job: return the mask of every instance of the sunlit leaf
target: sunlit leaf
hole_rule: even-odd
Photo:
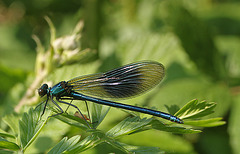
[[[71,149],[75,148],[76,145],[80,139],[80,136],[76,135],[78,136],[75,136],[69,139],[66,138],[68,137],[65,137],[55,146],[47,153],[50,154],[62,153],[66,152]]]
[[[10,142],[5,139],[1,137],[0,138],[0,149],[6,149],[15,151],[20,149],[20,147],[16,144],[12,142]]]
[[[196,130],[182,127],[176,126],[169,126],[164,124],[157,120],[153,120],[155,121],[152,121],[152,127],[155,129],[168,132],[179,134],[189,134],[198,133],[202,132],[200,130]]]
[[[75,116],[65,113],[61,114],[57,116],[54,117],[58,119],[60,120],[61,120],[61,121],[73,126],[78,127],[84,130],[89,129],[87,123],[86,125],[86,121],[83,119],[79,117]]]
[[[205,101],[200,102],[199,103],[197,99],[193,100],[188,103],[178,111],[175,115],[176,116],[182,119],[195,118],[199,118],[210,114],[213,113],[213,109],[216,105],[216,103],[211,102],[209,103]]]
[[[109,106],[100,105],[95,103],[91,103],[91,110],[90,114],[91,112],[90,116],[91,114],[92,123],[95,129],[101,122],[102,122],[108,112],[110,108]]]
[[[129,151],[119,142],[114,139],[110,138],[106,138],[106,142],[112,146],[124,152],[125,153],[129,153]]]
[[[34,141],[42,129],[48,119],[47,117],[49,116],[51,112],[48,110],[46,110],[44,115],[42,118],[42,112],[44,107],[44,103],[34,110],[33,108],[29,109],[28,113],[24,113],[22,118],[23,119],[19,121],[20,136],[21,146],[23,150],[24,152],[29,145]]]
[[[5,137],[15,138],[15,136],[11,134],[4,131],[5,130],[0,129],[0,136]]]
[[[19,131],[18,118],[19,117],[12,115],[14,114],[12,114],[5,116],[3,119],[3,120],[11,129],[14,133],[15,136],[17,136]]]
[[[122,121],[106,133],[107,136],[110,136],[115,138],[120,136],[132,133],[135,131],[136,131],[149,124],[152,120],[151,118],[149,119],[145,118],[141,119],[138,117],[133,117],[131,118],[130,117],[126,118],[126,119]]]
[[[120,143],[122,146],[130,152],[134,153],[143,154],[149,154],[147,153],[156,154],[164,153],[166,152],[159,150],[161,149],[157,147],[153,147],[137,146],[129,145],[122,143]]]
[[[80,153],[94,147],[100,143],[103,142],[96,134],[93,134],[88,136],[83,140],[81,141],[77,144],[76,144],[75,148],[73,148],[65,153],[71,154],[74,153]]]
[[[221,118],[210,118],[212,119],[197,120],[192,121],[188,120],[185,121],[185,124],[188,125],[199,127],[213,127],[220,126],[226,124],[226,122],[224,121],[220,121],[223,119]]]

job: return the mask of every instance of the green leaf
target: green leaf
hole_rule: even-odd
[[[70,149],[72,150],[65,152],[69,154],[76,153],[80,153],[94,147],[100,143],[104,141],[102,139],[101,141],[98,135],[97,134],[99,133],[94,133],[88,136],[83,140],[76,145],[74,149]]]
[[[154,154],[165,153],[165,152],[160,150],[160,148],[156,147],[152,147],[138,146],[128,145],[124,143],[120,143],[122,146],[130,152],[133,153],[143,154],[147,154],[149,153]]]
[[[92,121],[93,127],[96,128],[97,128],[97,127],[103,120],[108,112],[110,108],[109,106],[102,105],[94,103],[91,103],[91,110],[90,114]]]
[[[182,119],[195,118],[199,118],[210,114],[213,113],[213,109],[216,105],[217,104],[212,102],[208,103],[205,101],[203,101],[199,103],[197,99],[195,99],[193,100],[188,103],[183,107],[176,113],[175,112],[175,116],[176,116]]]
[[[62,121],[63,122],[68,124],[79,128],[85,130],[89,129],[88,125],[87,125],[85,120],[81,118],[77,117],[79,116],[74,116],[66,113],[62,113],[64,114],[61,114],[57,116],[53,117],[56,118]]]
[[[120,150],[124,152],[125,153],[129,153],[128,149],[127,149],[119,142],[114,139],[108,137],[106,140],[107,143]]]
[[[212,119],[201,120],[187,121],[189,120],[185,121],[184,120],[184,124],[193,126],[202,127],[213,127],[220,126],[226,124],[226,122],[224,121],[220,121],[223,119],[221,118],[210,118]]]
[[[76,136],[75,136],[71,138],[68,140],[67,141],[67,137],[65,137],[55,146],[47,153],[49,154],[53,154],[66,152],[70,150],[71,149],[75,148],[77,144],[80,139],[80,136],[78,135]]]
[[[108,112],[110,108],[109,106],[105,106],[94,103],[91,103],[90,110],[91,108],[90,117],[91,121],[88,121],[89,125],[90,124],[90,122],[94,129],[95,128],[101,123]],[[70,114],[64,113],[54,117],[70,125],[78,127],[84,130],[89,129],[89,127],[85,120],[82,117],[77,111],[74,115],[74,116]],[[52,107],[50,107],[55,113],[59,113],[59,111]],[[88,120],[87,118],[86,120]]]
[[[31,108],[32,109],[29,109],[28,113],[24,113],[22,118],[23,119],[19,121],[20,136],[21,146],[23,151],[27,150],[26,149],[36,138],[46,123],[48,119],[47,117],[50,115],[51,111],[46,109],[45,114],[41,117],[44,106],[44,104],[42,104],[36,109],[35,110]]]
[[[145,118],[141,119],[138,117],[133,117],[131,118],[130,117],[126,118],[126,119],[122,121],[106,133],[107,136],[114,137],[114,138],[124,135],[132,133],[139,130],[143,127],[149,124],[152,120],[152,118],[149,119]]]
[[[14,134],[17,138],[19,130],[18,120],[19,120],[17,116],[15,116],[12,114],[8,115],[3,118],[3,120],[11,129],[14,133]]]
[[[0,138],[0,149],[6,149],[16,151],[20,149],[20,147],[16,144],[12,142],[10,142],[5,139],[1,137]]]
[[[155,129],[168,132],[179,134],[189,134],[200,133],[201,131],[199,130],[189,129],[182,127],[173,126],[169,126],[157,120],[153,120],[152,123],[152,127]]]
[[[13,88],[13,85],[14,87],[16,83],[23,82],[25,78],[25,74],[26,75],[23,70],[18,69],[14,67],[14,68],[6,66],[2,63],[2,62],[1,60],[0,68],[0,72],[1,80],[5,82],[2,82],[0,89],[1,93],[5,95],[5,92],[7,92],[11,89],[9,88]],[[3,60],[3,58],[1,55],[1,59]],[[6,58],[8,57],[4,58],[4,60],[8,59]]]
[[[128,145],[124,143],[119,142],[114,139],[110,138],[107,138],[106,141],[107,143],[120,150],[124,152],[125,153],[159,153],[160,151],[158,147],[150,147],[138,146]]]
[[[0,129],[0,136],[5,137],[15,138],[15,136],[11,134],[4,131],[5,130]]]
[[[178,37],[181,42],[182,46],[190,59],[195,63],[199,70],[216,80],[222,79],[226,77],[226,70],[224,66],[224,62],[219,51],[214,42],[214,36],[212,32],[210,27],[204,22],[196,16],[191,13],[181,2],[175,2],[169,3],[168,10],[167,14],[168,14],[166,19]],[[185,35],[187,31],[188,35]]]
[[[229,131],[230,136],[229,138],[231,146],[233,150],[233,153],[239,153],[240,149],[240,130],[239,132],[240,124],[239,116],[240,106],[240,95],[238,95],[235,99],[233,106],[231,111],[232,111],[230,115],[229,122],[228,133]]]

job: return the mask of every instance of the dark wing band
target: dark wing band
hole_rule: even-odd
[[[83,94],[92,96],[96,96],[100,98],[112,98],[116,99],[121,98],[123,99],[136,96],[145,92],[151,89],[155,86],[160,83],[164,76],[164,66],[158,62],[148,61],[144,61],[142,62],[132,63],[109,71],[105,73],[101,73],[77,77],[73,79],[68,81],[68,85],[73,86],[72,90]]]

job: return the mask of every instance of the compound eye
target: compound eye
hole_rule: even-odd
[[[39,97],[40,95],[41,97],[47,94],[48,90],[48,85],[47,84],[43,84],[38,90]]]

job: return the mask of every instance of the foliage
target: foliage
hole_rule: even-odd
[[[74,117],[65,113],[56,117],[60,120],[72,126],[77,127],[81,129],[85,129],[89,134],[86,138],[79,142],[81,136],[77,135],[69,139],[64,138],[48,152],[50,153],[79,153],[94,147],[103,142],[105,142],[117,148],[122,151],[127,153],[132,152],[155,152],[153,153],[162,152],[156,147],[141,147],[129,145],[119,142],[117,139],[123,136],[141,132],[152,129],[174,133],[179,134],[190,134],[202,132],[200,130],[196,130],[191,128],[185,128],[179,124],[175,125],[168,123],[164,124],[160,121],[156,119],[150,118],[131,117],[126,118],[108,131],[106,133],[93,127],[95,129],[90,129],[83,119]],[[23,114],[22,118],[19,122],[19,134],[11,134],[3,132],[0,136],[10,137],[15,139],[19,138],[21,144],[14,143],[2,138],[0,142],[1,149],[15,150],[21,150],[23,153],[28,148],[37,137],[43,128],[47,123],[51,110],[47,110],[47,111],[42,118],[42,111],[45,105],[43,104],[35,109],[30,108],[28,112]],[[197,100],[193,100],[187,104],[174,115],[177,115],[183,119],[191,117],[199,118],[212,112],[213,107],[214,109],[214,104],[209,106],[209,103],[205,102],[198,102]],[[207,127],[213,127],[225,124],[219,118],[215,118],[215,120],[195,120],[193,123],[186,121],[185,123],[187,126],[189,122],[194,127],[194,123],[198,127],[199,125]],[[101,109],[99,108],[93,112],[101,113]],[[102,113],[98,120],[102,118],[101,116],[107,115]],[[191,108],[188,106],[192,106]]]
[[[47,153],[97,153],[162,153],[166,152],[187,153],[240,153],[238,125],[240,70],[239,55],[239,15],[237,11],[240,6],[238,2],[229,1],[225,3],[214,1],[179,1],[149,1],[145,0],[135,1],[71,1],[67,2],[51,1],[35,1],[31,3],[21,0],[17,2],[3,0],[0,4],[0,9],[3,9],[0,28],[0,60],[0,78],[2,82],[0,89],[1,104],[0,113],[0,143],[1,153]],[[51,118],[47,117],[59,111],[50,103],[42,117],[43,104],[33,109],[39,102],[43,102],[46,98],[39,98],[36,91],[42,83],[48,83],[49,85],[81,75],[106,71],[121,65],[140,60],[153,60],[163,63],[166,69],[166,76],[161,85],[144,95],[139,97],[121,101],[123,103],[136,105],[164,111],[183,119],[184,124],[176,124],[160,118],[153,117],[139,113],[116,109],[88,102],[90,113],[88,121],[94,129],[90,129],[81,116],[70,107],[66,113]],[[89,116],[83,101],[73,101],[81,110],[84,115]],[[64,110],[69,108],[63,105]],[[47,35],[50,28],[50,36]]]

